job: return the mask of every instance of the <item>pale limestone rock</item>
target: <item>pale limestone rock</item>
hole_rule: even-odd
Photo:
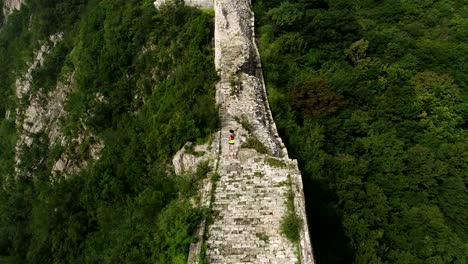
[[[43,45],[36,54],[33,61],[29,66],[24,76],[16,81],[16,94],[18,98],[24,100],[27,104],[19,106],[16,110],[16,126],[21,129],[15,149],[15,171],[17,175],[21,172],[18,165],[22,162],[23,147],[30,147],[34,142],[36,137],[42,133],[46,133],[50,150],[56,145],[61,145],[67,149],[58,159],[52,167],[52,175],[56,176],[73,174],[77,172],[88,165],[88,159],[97,160],[104,146],[103,142],[87,132],[86,126],[82,125],[82,131],[74,138],[68,138],[64,136],[61,130],[61,120],[66,118],[67,114],[64,108],[67,98],[72,90],[75,72],[71,73],[66,80],[58,82],[56,88],[46,94],[40,89],[36,93],[31,93],[32,72],[38,67],[42,66],[45,58],[52,48],[63,38],[63,34],[59,33],[51,36],[48,42]],[[80,145],[84,143],[85,139],[93,139],[93,143],[88,146],[88,153],[83,157],[78,159],[72,157],[81,152]],[[102,102],[106,99],[100,94],[96,94],[96,101]],[[26,175],[33,176],[32,172],[24,172]]]
[[[175,155],[172,161],[176,174],[181,174],[185,172],[195,172],[199,164],[209,159],[208,144],[200,145],[195,145],[191,142],[187,142]],[[187,152],[188,148],[193,148],[194,153],[197,153],[197,155],[192,154]]]
[[[200,8],[205,9],[212,8],[213,6],[213,0],[184,0],[184,3],[189,6],[199,7]],[[155,0],[154,3],[155,7],[158,8],[162,5],[173,0]]]
[[[3,9],[3,13],[5,18],[9,15],[15,10],[19,10],[23,1],[21,0],[5,0],[4,3]]]
[[[82,169],[88,166],[90,160],[99,160],[100,154],[104,147],[104,143],[96,138],[92,135],[88,135],[80,134],[78,137],[73,139],[69,142],[66,143],[73,146],[69,151],[62,154],[61,156],[52,167],[52,175],[56,177],[61,176],[65,176],[79,172]],[[89,145],[88,156],[90,157],[79,159],[73,158],[73,154],[74,155],[80,151],[80,147],[84,142],[85,138],[92,138],[97,139],[95,143]]]
[[[56,44],[63,39],[63,33],[60,33],[50,36],[49,41],[41,46],[38,52],[37,52],[33,61],[29,66],[26,73],[23,77],[16,80],[16,95],[18,99],[22,99],[24,95],[28,95],[31,87],[32,79],[32,72],[37,68],[43,65],[45,56],[49,53],[51,48],[55,47]]]
[[[33,142],[33,134],[37,133],[43,129],[44,125],[44,110],[41,103],[43,96],[40,90],[35,96],[29,95],[32,81],[32,72],[43,64],[45,56],[49,53],[50,49],[56,45],[62,38],[63,34],[59,33],[50,37],[48,42],[44,43],[36,54],[32,62],[29,66],[24,76],[16,80],[16,95],[20,102],[22,98],[29,99],[29,105],[20,106],[16,108],[16,116],[15,123],[17,128],[21,128],[18,140],[17,140],[15,148],[15,170],[16,174],[20,173],[18,166],[22,160],[21,155],[22,157],[23,146],[31,146]],[[31,172],[27,172],[29,176]]]

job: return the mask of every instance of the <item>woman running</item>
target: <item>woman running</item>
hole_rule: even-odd
[[[229,137],[228,144],[229,142],[229,151],[231,156],[235,156],[236,155],[235,150],[235,138],[236,136],[233,130],[231,129],[228,131],[230,132]]]

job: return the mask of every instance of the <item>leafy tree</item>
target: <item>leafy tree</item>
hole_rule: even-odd
[[[466,145],[466,110],[467,76],[462,60],[466,60],[466,44],[462,43],[463,19],[468,13],[457,1],[291,1],[277,3],[255,1],[260,52],[262,56],[269,97],[277,125],[293,156],[298,159],[302,171],[307,204],[314,251],[318,262],[335,263],[460,263],[466,262],[466,230],[461,223],[466,222],[466,160],[464,152]]]
[[[1,77],[0,118],[0,162],[2,191],[0,195],[0,263],[180,263],[185,261],[194,229],[205,215],[201,210],[192,208],[189,199],[196,189],[200,175],[177,176],[168,170],[168,161],[186,141],[205,140],[217,127],[218,115],[214,100],[216,76],[213,63],[212,42],[213,17],[208,13],[184,6],[182,1],[156,11],[151,1],[53,1],[31,0],[25,7],[11,16],[0,32],[0,59]],[[51,178],[51,169],[56,160],[69,147],[49,146],[47,134],[34,135],[33,145],[24,148],[20,166],[35,177],[14,177],[14,151],[16,140],[14,118],[2,119],[6,112],[15,106],[14,83],[18,73],[24,72],[35,50],[53,34],[64,31],[64,39],[45,57],[44,64],[33,72],[32,91],[52,91],[58,81],[74,75],[73,90],[66,103],[67,117],[61,120],[66,137],[75,137],[86,130],[104,141],[105,147],[100,154],[100,158],[76,175],[70,175],[66,178]],[[76,149],[81,149],[82,153],[72,153],[75,160],[89,160],[86,149],[92,142],[92,138]]]

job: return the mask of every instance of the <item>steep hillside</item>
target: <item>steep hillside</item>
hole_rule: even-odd
[[[318,263],[466,263],[468,259],[468,187],[468,107],[468,74],[466,61],[468,61],[468,9],[465,1],[353,1],[331,0],[310,1],[294,0],[259,0],[254,2],[257,19],[257,31],[271,107],[279,130],[293,158],[298,158],[303,175],[314,251]]]
[[[186,260],[192,233],[205,212],[190,205],[189,198],[196,194],[194,187],[206,173],[203,167],[195,174],[175,176],[168,164],[173,155],[188,141],[204,142],[218,127],[214,85],[217,80],[212,43],[213,15],[180,4],[167,6],[158,11],[151,1],[52,1],[30,0],[20,10],[9,15],[0,32],[0,135],[1,139],[0,166],[0,263],[180,263]]]
[[[229,30],[234,9],[240,10],[242,30],[226,32],[223,44],[214,40],[214,12],[187,7],[177,0],[156,9],[152,0],[0,0],[0,241],[0,263],[186,263],[190,245],[196,245],[204,262],[295,262],[298,258],[298,247],[306,232],[302,205],[298,166],[290,157],[298,160],[303,179],[311,238],[317,263],[468,263],[468,59],[468,6],[465,1],[403,0],[291,0],[219,1],[236,7],[222,10],[220,24]],[[171,159],[180,150],[198,159],[210,145],[218,158],[200,164],[192,171],[174,173]],[[229,157],[225,138],[232,127],[245,142],[237,157]],[[207,182],[216,186],[202,197],[197,191]],[[256,18],[255,31],[251,11],[238,3],[253,3]],[[205,223],[209,234],[194,239],[194,234]],[[193,207],[203,202],[211,204],[210,209]],[[255,35],[262,60],[262,69],[255,45]],[[189,0],[195,2],[210,5],[210,0]],[[266,102],[265,83],[270,104]],[[280,232],[289,234],[289,241]]]

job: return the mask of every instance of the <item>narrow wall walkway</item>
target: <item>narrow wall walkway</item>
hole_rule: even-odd
[[[214,222],[208,227],[207,252],[209,263],[301,263],[305,264],[314,263],[307,223],[301,176],[295,161],[289,159],[286,149],[276,129],[268,103],[262,72],[260,58],[255,42],[254,27],[254,17],[250,0],[214,0],[215,18],[215,64],[220,77],[217,89],[217,102],[220,107],[221,123],[220,155],[217,172],[220,178],[214,191],[214,201],[211,206],[214,212]],[[286,204],[290,190],[294,195],[295,212],[303,221],[300,242],[296,244],[288,240],[281,232],[281,221],[287,213]],[[253,149],[241,148],[241,140],[245,141],[252,137],[265,146],[268,154],[262,154]],[[236,157],[230,156],[227,140],[230,129],[234,129],[238,137],[237,147],[239,151]]]
[[[232,263],[278,263],[291,264],[295,263],[310,264],[314,262],[307,222],[301,174],[295,160],[289,159],[287,151],[277,131],[268,103],[259,53],[255,42],[254,25],[254,16],[250,0],[214,0],[212,5],[215,12],[215,65],[220,78],[217,88],[216,100],[220,110],[221,130],[215,134],[210,153],[206,157],[216,169],[214,173],[219,175],[219,179],[214,186],[208,180],[201,193],[201,206],[210,206],[213,211],[213,223],[203,222],[198,233],[199,238],[206,238],[206,258],[209,263],[227,264]],[[293,213],[301,219],[303,224],[300,233],[300,241],[292,243],[281,232],[281,224],[284,217],[292,210],[287,207],[287,201],[293,204]],[[199,240],[191,245],[188,264],[200,263],[203,241]],[[236,147],[238,151],[236,156],[231,156],[228,143],[229,129],[235,130],[237,137]],[[186,4],[207,8],[211,5],[209,0],[188,0]],[[253,148],[242,147],[242,143],[253,140],[263,147],[262,153]],[[157,8],[168,0],[156,0],[154,3]],[[188,162],[193,169],[195,162]],[[182,160],[180,155],[177,164]],[[210,200],[210,191],[213,196]]]
[[[282,217],[286,214],[286,207],[285,200],[289,188],[288,181],[289,169],[286,163],[280,168],[271,166],[264,160],[273,159],[267,155],[262,155],[251,149],[241,149],[236,158],[225,156],[221,157],[218,172],[221,176],[216,188],[215,197],[212,207],[214,214],[214,223],[209,226],[207,243],[208,247],[207,254],[211,263],[283,263],[287,264],[298,263],[298,249],[280,233],[280,225]]]

